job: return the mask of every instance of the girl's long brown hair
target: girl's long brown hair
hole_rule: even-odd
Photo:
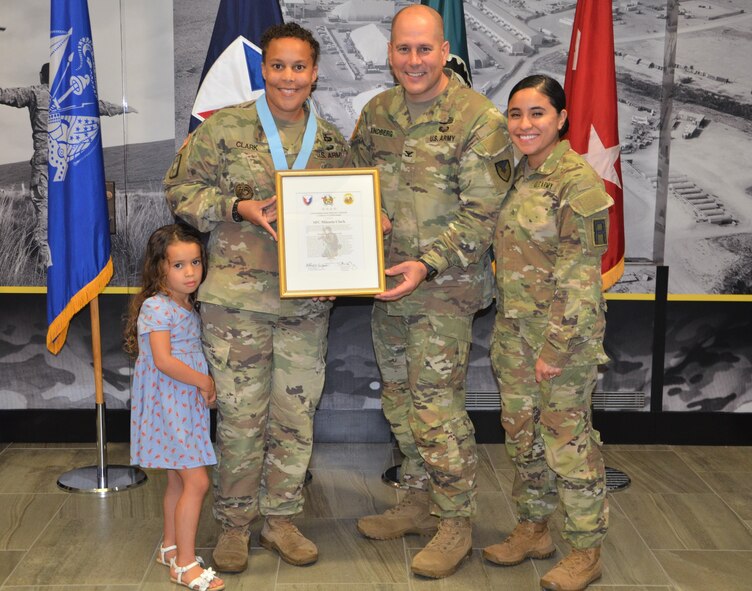
[[[142,290],[132,298],[130,303],[124,331],[124,350],[133,357],[138,356],[138,329],[137,325],[139,313],[144,301],[148,298],[161,293],[168,293],[164,282],[168,247],[178,242],[194,243],[199,245],[201,255],[203,271],[201,281],[205,278],[207,267],[206,253],[199,233],[192,228],[183,224],[170,224],[162,227],[153,232],[148,241],[144,258],[141,281]],[[190,295],[190,302],[195,304],[196,291]]]

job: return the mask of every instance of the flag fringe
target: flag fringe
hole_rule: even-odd
[[[604,273],[602,273],[602,291],[606,291],[619,281],[619,279],[623,276],[625,261],[623,256],[614,266]]]
[[[106,287],[113,275],[113,264],[111,256],[106,264],[96,277],[71,297],[65,307],[49,325],[46,340],[48,350],[55,355],[59,353],[65,343],[70,322],[75,314],[83,308]]]

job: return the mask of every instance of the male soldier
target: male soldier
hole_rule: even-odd
[[[373,342],[383,381],[382,406],[404,456],[400,479],[409,489],[401,503],[382,514],[360,518],[357,530],[372,539],[389,539],[412,533],[437,533],[426,547],[412,559],[412,572],[437,579],[452,574],[471,551],[471,517],[475,510],[475,477],[477,460],[473,427],[465,410],[465,385],[473,314],[490,303],[492,281],[489,248],[499,208],[510,184],[513,157],[504,118],[488,99],[462,85],[444,66],[449,51],[440,15],[429,7],[412,4],[394,17],[388,51],[391,68],[400,85],[378,95],[364,107],[351,141],[352,157],[357,166],[375,166],[380,168],[385,228],[392,229],[385,245],[389,289],[377,297],[372,316]]]
[[[47,237],[48,160],[48,117],[50,96],[49,87],[49,63],[44,63],[40,71],[40,84],[27,87],[0,89],[0,104],[29,109],[29,113],[32,129],[32,136],[34,152],[30,162],[32,171],[30,190],[36,217],[32,239],[35,247],[39,253],[39,263],[46,269],[50,259]],[[100,115],[113,116],[126,112],[123,106],[99,100]],[[128,112],[137,112],[134,108],[129,107]]]
[[[300,566],[317,561],[318,549],[293,524],[290,517],[302,512],[302,490],[312,448],[313,414],[322,393],[330,302],[311,299],[280,300],[276,233],[271,224],[276,220],[275,171],[289,167],[314,169],[341,167],[347,155],[347,144],[334,126],[315,115],[307,101],[317,77],[318,44],[309,31],[294,23],[272,26],[262,36],[262,71],[267,91],[259,100],[223,109],[201,124],[181,149],[165,179],[168,203],[175,214],[201,231],[210,232],[208,274],[198,293],[203,325],[203,346],[216,384],[219,415],[217,430],[218,460],[215,487],[214,515],[223,526],[213,557],[219,571],[240,572],[247,567],[250,525],[260,514],[265,516],[260,545],[277,551],[286,562]]]

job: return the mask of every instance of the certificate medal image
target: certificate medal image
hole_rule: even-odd
[[[369,175],[333,175],[283,178],[282,204],[284,259],[283,297],[303,297],[307,294],[356,295],[376,294],[383,290],[383,276],[380,259],[382,246],[375,222],[381,214],[374,196],[373,177]]]

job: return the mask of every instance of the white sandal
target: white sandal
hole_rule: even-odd
[[[210,588],[210,583],[216,578],[216,573],[212,568],[204,569],[203,572],[189,583],[182,582],[182,577],[184,573],[197,566],[200,566],[197,561],[183,567],[177,565],[172,558],[172,564],[177,574],[177,578],[170,577],[171,582],[188,588],[195,591],[223,591],[225,587],[224,583],[217,587]]]
[[[159,550],[159,555],[156,559],[157,563],[170,567],[172,562],[176,558],[172,558],[168,561],[165,556],[166,553],[172,551],[177,550],[177,546],[175,545],[164,547],[160,545]],[[195,556],[196,562],[198,562],[200,566],[204,567],[204,560],[199,556]]]

